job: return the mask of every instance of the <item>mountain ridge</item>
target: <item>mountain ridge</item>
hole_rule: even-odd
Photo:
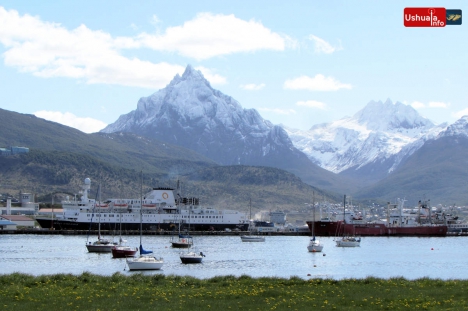
[[[304,131],[289,128],[285,128],[296,147],[303,152],[315,163],[324,168],[344,176],[359,180],[365,185],[375,182],[384,178],[392,172],[426,141],[434,138],[446,128],[446,124],[436,125],[429,120],[420,116],[413,108],[399,102],[393,103],[389,98],[385,102],[379,101],[370,101],[366,106],[351,117],[346,117],[334,122],[320,124],[312,126],[310,130]]]
[[[257,165],[277,167],[296,174],[309,184],[333,191],[350,191],[356,189],[356,184],[344,178],[339,178],[334,174],[312,163],[302,152],[295,148],[289,137],[282,127],[263,119],[255,109],[243,109],[236,100],[212,88],[209,83],[198,70],[194,70],[189,64],[181,77],[177,75],[166,87],[147,97],[142,97],[137,104],[137,109],[119,117],[117,121],[107,126],[100,132],[107,133],[120,131],[129,132],[156,139],[191,149],[211,159],[221,165]]]

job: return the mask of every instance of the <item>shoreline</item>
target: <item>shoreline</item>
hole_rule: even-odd
[[[6,229],[0,230],[0,234],[27,234],[50,235],[98,235],[98,230],[54,230],[48,229],[37,228],[33,229],[22,229],[10,230]],[[240,236],[249,234],[249,231],[191,231],[189,235],[197,236],[204,235],[208,236],[212,235],[219,236]],[[270,236],[310,236],[310,232],[256,232],[255,235]],[[179,234],[178,232],[168,231],[143,231],[142,235],[153,235],[170,236]],[[116,236],[120,234],[118,230],[101,230],[101,235],[110,236],[114,235]],[[445,237],[468,236],[468,232],[447,232]],[[122,230],[122,235],[138,235],[140,234],[138,230]],[[372,236],[375,237],[403,237],[403,236]],[[408,235],[404,237],[422,237],[417,235]],[[426,237],[434,237],[432,236],[423,236]]]

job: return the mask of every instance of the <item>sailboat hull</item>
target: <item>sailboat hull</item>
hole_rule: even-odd
[[[113,247],[111,251],[112,251],[113,258],[120,258],[133,257],[137,253],[138,249],[127,246],[117,246]]]
[[[312,239],[307,247],[307,248],[309,252],[321,252],[323,249],[323,245],[317,240],[313,241]]]
[[[161,269],[163,265],[163,261],[162,259],[158,259],[152,256],[140,256],[140,257],[132,259],[127,259],[127,263],[129,270],[133,271],[136,270],[159,270]]]
[[[112,248],[115,246],[113,244],[103,245],[88,244],[86,245],[88,252],[104,253],[108,253],[112,252]]]
[[[359,247],[360,245],[360,239],[350,238],[352,239],[344,238],[342,239],[336,240],[336,246],[339,247]]]
[[[204,256],[200,254],[198,254],[194,252],[189,252],[187,253],[181,253],[180,256],[182,263],[187,264],[202,263],[203,258]]]
[[[173,236],[171,239],[171,243],[173,248],[190,248],[193,244],[193,240],[191,236],[189,235],[183,235],[179,234],[178,236]]]
[[[187,248],[191,247],[192,244],[188,242],[185,242],[182,241],[178,242],[171,242],[173,248]]]

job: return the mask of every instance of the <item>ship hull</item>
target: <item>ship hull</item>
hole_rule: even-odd
[[[55,219],[53,222],[53,228],[56,230],[99,230],[99,223],[89,223]],[[216,223],[199,223],[197,224],[191,224],[190,229],[192,231],[219,231],[227,229],[225,228],[233,229],[237,228],[242,231],[248,231],[248,224],[236,224],[228,223],[230,224]],[[100,224],[100,230],[119,230],[121,224],[122,231],[131,231],[140,229],[140,223],[128,223],[108,222]],[[142,231],[156,231],[160,230],[171,231],[176,231],[175,223],[142,223]],[[45,218],[37,217],[36,220],[42,228],[51,228],[51,218]]]
[[[394,227],[388,227],[384,224],[373,223],[361,224],[345,224],[341,221],[331,221],[327,222],[321,221],[316,221],[314,225],[315,235],[318,236],[334,236],[346,234],[361,236],[446,236],[448,227],[444,225],[420,226]],[[312,227],[312,222],[308,221],[309,231]]]

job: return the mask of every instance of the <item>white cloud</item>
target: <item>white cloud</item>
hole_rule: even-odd
[[[38,111],[33,114],[40,118],[55,122],[71,127],[75,128],[83,132],[88,133],[92,133],[97,132],[107,126],[107,124],[99,120],[94,119],[90,118],[82,118],[78,117],[71,113],[67,112],[64,113],[55,111]]]
[[[298,106],[303,106],[311,108],[316,108],[324,110],[326,108],[326,104],[323,103],[318,101],[313,100],[309,100],[307,101],[299,101],[295,104]]]
[[[285,109],[273,108],[275,109],[267,108],[259,108],[258,110],[266,112],[271,112],[276,114],[287,115],[296,114],[296,111],[292,109]]]
[[[326,41],[314,35],[309,35],[309,37],[308,38],[313,41],[314,41],[315,45],[315,52],[317,53],[321,53],[330,54],[334,52],[343,49],[340,47],[334,47]]]
[[[259,84],[255,84],[251,83],[253,84],[248,84],[240,85],[240,89],[241,88],[245,90],[260,90],[264,88],[265,86],[265,84],[263,83]]]
[[[424,104],[424,103],[417,101],[415,101],[410,104],[414,109],[433,108],[443,108],[445,109],[449,107],[450,105],[450,103],[438,102],[429,102],[428,104]]]
[[[3,59],[6,66],[17,67],[20,71],[30,73],[36,76],[47,78],[52,77],[65,77],[79,79],[91,84],[97,83],[133,86],[156,89],[166,86],[177,73],[182,74],[185,66],[176,65],[163,62],[155,63],[134,58],[128,58],[121,55],[120,49],[135,49],[143,47],[139,39],[127,37],[113,37],[109,34],[102,31],[94,31],[82,25],[73,30],[69,30],[57,23],[44,22],[38,17],[27,15],[20,16],[17,11],[12,10],[8,11],[0,6],[0,42],[5,48]],[[207,73],[206,77],[212,84],[220,84],[225,83],[225,78],[218,75]],[[237,20],[243,23],[248,22]]]
[[[286,80],[284,84],[285,89],[301,90],[301,89],[313,91],[336,91],[340,89],[350,89],[353,87],[349,84],[345,84],[338,81],[332,77],[326,77],[321,74],[317,74],[313,78],[304,75],[294,79]]]
[[[432,108],[447,108],[451,105],[449,103],[439,102],[429,102],[428,106]]]
[[[233,14],[229,15],[205,13],[200,13],[193,19],[184,23],[182,26],[168,27],[163,35],[155,35],[144,33],[139,35],[138,39],[143,45],[155,50],[164,51],[176,52],[184,56],[200,60],[206,59],[217,56],[243,52],[253,52],[259,50],[274,50],[281,51],[285,49],[286,43],[289,39],[285,38],[265,27],[259,22],[253,20],[247,21],[237,18]]]

